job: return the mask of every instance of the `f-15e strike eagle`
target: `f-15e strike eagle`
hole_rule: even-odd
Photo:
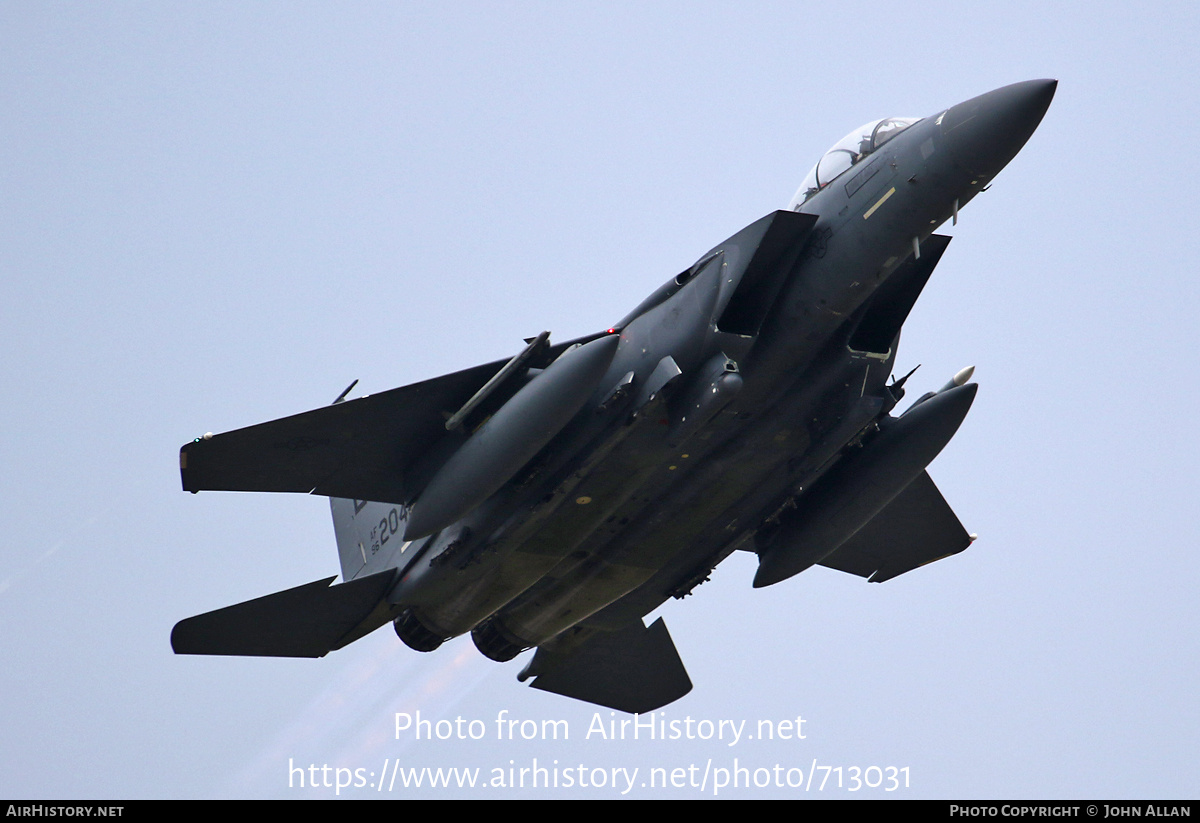
[[[921,119],[888,117],[854,130],[820,158],[789,205],[745,227],[659,288],[609,330],[555,345],[543,331],[516,356],[360,399],[339,398],[329,407],[189,442],[180,452],[183,489],[313,493],[330,497],[343,583],[331,586],[333,577],[184,620],[171,633],[177,653],[320,657],[390,623],[405,644],[425,653],[468,631],[482,654],[498,662],[537,649],[518,677],[534,687],[629,712],[647,712],[684,696],[693,687],[661,618],[647,628],[642,619],[670,598],[683,598],[735,549],[754,551],[760,557],[754,587],[773,585],[818,564],[881,582],[967,548],[970,537],[924,470],[957,431],[976,394],[968,369],[894,416],[907,377],[889,382],[902,325],[950,240],[933,232],[988,185],[1035,131],[1055,94],[1056,80],[1035,80],[1003,87]]]

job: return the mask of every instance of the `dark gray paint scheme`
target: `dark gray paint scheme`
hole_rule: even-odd
[[[975,396],[975,386],[950,384],[894,417],[906,378],[889,383],[901,327],[950,240],[931,233],[983,189],[1035,131],[1054,94],[1055,81],[1041,80],[1003,87],[897,130],[893,137],[863,141],[852,167],[787,210],[767,215],[715,247],[607,331],[554,346],[542,334],[515,357],[376,395],[188,443],[180,452],[184,490],[302,491],[331,497],[344,584],[324,580],[181,621],[171,636],[178,653],[320,657],[391,621],[403,641],[430,652],[448,638],[470,631],[480,651],[500,662],[537,647],[520,678],[541,689],[627,711],[646,712],[686,695],[692,685],[661,619],[645,628],[642,618],[671,597],[683,598],[737,548],[760,554],[756,586],[777,583],[816,563],[880,582],[968,547],[971,539],[923,469],[956,432]]]

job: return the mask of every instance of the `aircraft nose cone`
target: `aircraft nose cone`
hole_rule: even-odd
[[[1039,125],[1055,93],[1057,80],[1043,79],[1022,82],[1000,88],[955,105],[946,111],[941,123],[943,138],[951,155],[963,166],[973,173],[985,177],[994,176],[1016,155]]]

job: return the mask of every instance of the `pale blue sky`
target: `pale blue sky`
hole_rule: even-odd
[[[590,768],[716,767],[909,766],[912,797],[1195,797],[1197,785],[1197,500],[1196,235],[1198,14],[1192,4],[1058,4],[605,4],[95,4],[9,2],[0,8],[0,379],[11,398],[0,406],[0,617],[7,629],[0,640],[0,795],[38,797],[327,797],[288,788],[288,760],[378,771],[386,757],[414,766],[586,765]],[[508,355],[543,328],[563,339],[603,328],[724,237],[786,203],[810,165],[850,128],[881,115],[923,116],[1011,81],[1058,77],[1058,97],[1028,146],[947,232],[956,236],[908,323],[896,365],[919,394],[973,363],[981,390],[968,420],[930,472],[978,542],[962,555],[879,586],[820,568],[768,590],[752,590],[753,557],[734,556],[695,595],[662,610],[696,688],[665,719],[805,720],[805,741],[584,741],[595,708],[517,684],[521,663],[491,664],[463,637],[426,656],[407,650],[388,628],[320,661],[175,658],[167,638],[177,619],[334,574],[338,567],[326,502],[316,497],[179,492],[177,448],[190,438],[321,406],[357,377],[360,392],[375,392]],[[569,721],[569,742],[391,740],[395,711],[436,719],[512,717]],[[472,796],[611,797],[615,790],[479,791]],[[721,796],[856,796],[764,788]],[[697,790],[638,788],[635,796],[694,797]]]

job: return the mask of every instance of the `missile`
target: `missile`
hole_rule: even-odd
[[[523,370],[525,363],[548,347],[550,333],[548,330],[529,340],[526,348],[507,363],[453,415],[445,424],[446,431],[456,430],[475,408],[510,377]]]
[[[969,366],[962,369],[953,376],[952,379],[943,386],[936,392],[928,392],[913,403],[903,414],[907,415],[919,405],[934,397],[955,387],[965,385],[974,372],[974,366]],[[911,376],[911,371],[900,383],[909,376]]]
[[[825,475],[812,490],[797,501],[797,508],[785,515],[777,529],[759,550],[760,562],[753,584],[756,589],[785,580],[828,557],[884,508],[919,475],[953,437],[973,402],[978,385],[971,383],[942,390],[897,418],[886,418],[879,434],[855,453],[846,456]]]
[[[497,491],[536,455],[583,407],[612,362],[620,337],[616,334],[611,334],[564,352],[543,372],[523,387],[465,441],[434,475],[409,510],[403,540],[415,540],[444,528],[461,518]]]
[[[940,389],[939,392],[945,392],[955,387],[965,385],[970,379],[974,372],[974,366],[969,366],[962,369],[953,376],[951,380]]]

